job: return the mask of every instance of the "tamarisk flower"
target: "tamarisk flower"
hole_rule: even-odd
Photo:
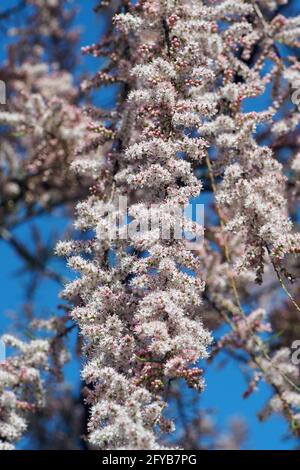
[[[71,74],[65,71],[54,70],[46,63],[31,64],[27,61],[15,69],[15,75],[9,83],[12,94],[6,109],[0,112],[0,123],[4,125],[4,134],[2,148],[2,162],[0,170],[0,179],[3,189],[0,199],[0,218],[3,222],[10,217],[14,206],[22,205],[30,212],[35,206],[46,210],[62,203],[66,200],[70,201],[77,200],[79,195],[84,193],[90,183],[82,170],[80,180],[69,169],[71,163],[76,164],[76,149],[80,153],[80,146],[85,147],[84,151],[85,157],[81,163],[82,167],[88,164],[90,154],[94,152],[94,143],[99,137],[89,127],[90,121],[74,103],[78,93],[74,86]],[[25,152],[25,157],[19,149],[21,145]],[[82,181],[79,189],[77,181]]]
[[[287,20],[287,34],[278,33],[283,21],[276,17],[269,28],[263,21],[256,3],[229,0],[205,4],[201,1],[152,0],[126,6],[125,12],[115,14],[116,40],[85,48],[84,52],[100,57],[102,47],[114,64],[101,72],[90,82],[85,82],[82,89],[120,81],[126,84],[125,102],[119,107],[121,119],[113,124],[114,145],[105,147],[103,161],[97,159],[86,167],[79,162],[75,164],[96,180],[101,176],[107,191],[105,198],[96,188],[88,199],[78,205],[77,228],[93,232],[94,238],[80,251],[69,242],[58,246],[58,251],[69,256],[69,266],[80,273],[80,277],[66,286],[62,295],[74,303],[73,318],[78,323],[85,341],[86,364],[82,375],[90,387],[86,392],[86,401],[92,406],[89,427],[91,444],[102,449],[159,448],[158,432],[172,427],[163,419],[164,397],[170,380],[184,378],[189,385],[199,390],[204,386],[201,371],[195,364],[198,360],[206,357],[211,338],[200,321],[204,286],[201,259],[189,250],[184,240],[178,240],[172,235],[166,240],[159,236],[159,231],[142,230],[129,237],[111,238],[114,228],[109,213],[117,214],[116,201],[121,196],[129,200],[128,225],[144,226],[155,203],[164,214],[170,208],[183,207],[200,193],[201,185],[193,169],[213,160],[212,177],[221,176],[221,183],[215,187],[219,212],[225,215],[226,229],[239,239],[240,267],[256,271],[257,280],[261,283],[265,249],[274,263],[280,263],[286,254],[298,251],[299,241],[288,215],[284,189],[285,181],[281,165],[274,157],[269,147],[259,145],[255,138],[256,127],[273,120],[278,104],[263,112],[243,112],[244,100],[264,94],[268,84],[282,75],[280,60],[274,50],[275,41],[290,45],[297,34],[298,19]],[[236,323],[234,342],[247,348],[251,358],[264,346],[255,333],[270,331],[268,325],[261,325],[262,311],[256,309],[247,321],[243,318]],[[107,44],[117,46],[121,37],[128,46],[116,74],[113,52],[107,52]],[[261,54],[254,66],[247,62],[257,44]],[[209,278],[229,270],[228,260]],[[263,71],[266,58],[271,60],[274,66],[267,74]],[[274,10],[276,2],[262,1],[263,8]],[[104,135],[111,130],[104,120],[100,127]],[[225,299],[232,312],[241,307]],[[176,218],[169,220],[172,231],[176,232]],[[211,300],[220,302],[221,294]],[[228,292],[228,282],[221,288]],[[263,362],[257,367],[265,370]],[[201,230],[194,224],[194,231]]]
[[[245,112],[244,105],[246,99],[261,96],[272,82],[288,80],[297,73],[292,67],[285,69],[275,45],[275,40],[288,46],[292,38],[297,39],[298,17],[287,19],[278,14],[270,24],[262,20],[263,16],[258,10],[247,4],[250,9],[250,21],[243,20],[238,26],[234,20],[220,34],[219,49],[220,53],[214,65],[215,76],[223,81],[213,83],[215,107],[218,103],[218,112],[199,128],[199,133],[206,139],[217,154],[213,167],[216,174],[222,176],[222,180],[217,189],[217,202],[226,222],[226,228],[231,234],[238,233],[244,239],[244,252],[239,263],[239,268],[256,270],[258,282],[261,282],[266,250],[274,263],[280,264],[287,253],[297,253],[299,249],[300,237],[295,231],[288,214],[288,206],[286,198],[286,178],[283,173],[283,167],[275,158],[269,147],[258,144],[255,135],[258,126],[274,121],[276,112],[280,106],[280,99],[274,102],[273,107],[261,112]],[[248,65],[243,59],[246,50],[246,55],[257,42],[262,43],[261,54],[254,66]],[[286,127],[297,126],[298,117],[296,112],[288,123],[279,120],[273,124],[274,133],[281,133]],[[271,70],[266,74],[264,69],[267,58],[273,62]],[[265,8],[272,9],[276,6],[276,2],[261,2]],[[241,53],[237,54],[238,44],[241,44]],[[236,74],[240,74],[241,80],[236,81]],[[265,37],[268,33],[271,39],[267,42]],[[286,38],[290,30],[291,39]],[[287,34],[279,34],[283,29]],[[250,50],[249,35],[252,43]]]
[[[295,429],[299,429],[300,419],[300,397],[299,388],[293,384],[299,384],[300,375],[299,372],[299,368],[291,362],[291,352],[289,348],[282,347],[276,351],[272,358],[271,362],[264,359],[262,361],[262,366],[265,370],[264,377],[267,383],[272,383],[276,385],[278,392],[276,395],[271,398],[261,413],[261,418],[264,419],[274,412],[285,414],[286,412],[286,408],[290,407],[292,411],[292,425]]]
[[[114,449],[143,448],[157,449],[160,445],[155,430],[165,431],[171,428],[162,415],[165,404],[162,399],[170,380],[182,378],[193,388],[201,390],[203,386],[202,372],[195,364],[199,359],[207,357],[207,349],[212,337],[203,327],[198,311],[204,286],[200,276],[201,265],[194,254],[187,247],[184,239],[176,239],[172,231],[176,231],[176,219],[170,219],[171,234],[169,239],[162,239],[156,232],[146,231],[137,232],[129,239],[119,238],[111,240],[112,227],[108,215],[115,198],[100,201],[96,195],[79,204],[77,226],[95,232],[95,238],[88,244],[88,251],[92,248],[93,256],[72,255],[72,245],[60,244],[59,251],[70,253],[69,266],[78,271],[82,276],[68,285],[62,295],[78,303],[71,314],[79,325],[86,342],[87,363],[83,371],[83,378],[94,386],[92,391],[87,391],[87,402],[92,405],[89,425],[90,442],[97,447]],[[178,206],[185,207],[191,198],[200,195],[201,185],[193,173],[190,157],[200,161],[207,149],[204,139],[188,138],[184,130],[189,124],[194,125],[196,119],[214,112],[206,101],[193,109],[196,104],[184,99],[182,89],[195,67],[204,65],[202,51],[196,45],[197,35],[190,34],[199,2],[187,3],[179,1],[178,19],[172,16],[174,8],[173,2],[155,1],[132,7],[132,13],[116,15],[115,23],[125,36],[130,32],[135,38],[134,50],[151,50],[150,57],[141,56],[131,71],[131,89],[120,125],[119,137],[123,145],[114,146],[108,157],[113,163],[114,194],[128,198],[131,222],[141,226],[151,211],[151,205],[156,204],[162,213]],[[166,37],[166,21],[177,26],[175,41],[171,45]],[[159,41],[155,50],[147,45],[147,39]],[[194,230],[199,233],[202,229],[193,223]],[[113,252],[116,258],[113,263],[109,257]],[[142,37],[135,36],[142,27]],[[205,29],[213,26],[204,22]]]
[[[48,341],[42,340],[34,340],[27,343],[21,341],[9,335],[5,335],[1,339],[7,346],[15,348],[19,351],[0,363],[0,450],[11,450],[25,432],[27,428],[27,424],[26,415],[44,404],[44,391],[41,376],[41,371],[47,369],[49,349],[49,345]]]

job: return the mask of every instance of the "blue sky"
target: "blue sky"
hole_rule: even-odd
[[[249,438],[247,442],[247,448],[258,449],[287,449],[292,448],[294,444],[293,440],[283,440],[282,438],[287,431],[287,427],[283,419],[278,416],[274,416],[264,423],[259,423],[256,414],[261,408],[270,394],[268,387],[264,386],[256,393],[246,400],[241,397],[247,386],[242,370],[236,362],[230,359],[224,368],[219,368],[220,364],[225,358],[220,356],[218,361],[205,372],[207,386],[201,401],[202,406],[216,410],[216,419],[221,428],[234,416],[244,417],[249,427]],[[11,311],[18,315],[21,311],[23,296],[23,285],[27,278],[17,276],[16,273],[21,267],[19,260],[9,246],[0,239],[0,284],[1,288],[0,305],[0,334],[9,331],[12,325]],[[96,18],[92,11],[94,0],[80,0],[75,1],[80,10],[75,21],[82,31],[80,46],[96,42],[100,35],[104,25],[104,19]],[[41,312],[55,313],[58,302],[58,295],[60,288],[52,282],[45,282],[38,293],[35,304],[37,309]],[[58,210],[54,216],[41,218],[38,223],[46,240],[53,230],[62,231],[67,222]],[[74,389],[74,393],[78,391],[79,377],[79,364],[75,359],[67,368],[67,376]],[[113,103],[113,95],[106,90],[95,92],[95,101],[106,107]],[[82,70],[91,71],[97,70],[98,63],[96,59],[83,57],[80,66]],[[18,237],[24,241],[29,247],[31,243],[29,228],[24,226],[18,229]],[[0,12],[15,3],[11,0],[1,0]],[[3,59],[3,51],[6,41],[1,37],[0,59]],[[60,261],[61,271],[67,277],[68,272]]]

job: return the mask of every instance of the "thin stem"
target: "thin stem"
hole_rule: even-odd
[[[228,265],[228,276],[230,280],[232,290],[237,304],[240,312],[244,317],[244,314],[239,297],[239,296],[234,276],[230,267],[231,263],[231,258],[229,248],[226,237],[225,230],[225,222],[222,215],[221,210],[216,202],[216,209],[220,222],[221,230],[224,236],[223,241],[224,239],[224,252]],[[206,162],[209,176],[213,192],[215,195],[217,190],[216,185],[215,178],[214,178],[212,165],[208,154],[206,154]]]
[[[278,279],[280,284],[282,288],[293,304],[299,313],[300,313],[300,307],[286,286],[278,269],[278,268],[274,262],[270,255],[270,259],[273,267]]]
[[[1,12],[0,13],[0,20],[7,19],[14,14],[20,12],[26,5],[26,0],[22,0],[16,5],[5,10]]]
[[[61,285],[65,282],[65,278],[54,271],[46,268],[43,263],[38,257],[34,257],[20,241],[16,238],[15,238],[11,232],[4,228],[0,228],[0,238],[1,238],[12,246],[25,262],[34,269],[38,270],[49,278]]]

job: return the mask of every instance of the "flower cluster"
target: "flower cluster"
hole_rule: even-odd
[[[40,370],[47,369],[47,356],[57,379],[63,378],[62,366],[68,357],[63,338],[78,325],[85,359],[82,375],[86,385],[82,392],[90,413],[87,426],[90,447],[104,449],[161,449],[175,425],[164,408],[179,397],[183,382],[195,392],[201,391],[205,384],[200,361],[226,351],[255,371],[243,396],[247,398],[264,378],[274,393],[262,412],[261,419],[276,411],[286,418],[293,433],[299,435],[299,372],[290,360],[288,346],[297,337],[300,310],[296,284],[299,273],[300,238],[291,219],[299,206],[300,139],[297,134],[300,117],[297,107],[300,67],[294,53],[282,58],[280,44],[289,50],[299,47],[300,17],[287,18],[282,15],[285,0],[236,0],[152,0],[100,2],[94,9],[106,8],[112,19],[99,43],[82,48],[82,53],[101,59],[100,71],[81,82],[81,91],[77,89],[70,70],[74,64],[73,45],[77,34],[68,29],[73,13],[64,0],[28,0],[19,4],[28,10],[28,24],[9,31],[17,39],[10,45],[8,59],[0,71],[0,80],[6,81],[9,100],[1,109],[0,236],[11,244],[32,268],[44,273],[44,249],[33,255],[15,238],[12,229],[20,222],[61,205],[67,208],[78,202],[75,229],[85,233],[82,238],[58,243],[56,253],[68,258],[68,266],[80,275],[66,285],[61,296],[72,304],[59,306],[67,311],[64,317],[34,319],[31,325],[54,332],[53,341],[36,340],[26,344],[8,336],[3,339],[20,352],[0,364],[0,448],[11,449],[26,429],[26,411],[32,411],[43,402]],[[114,109],[82,108],[81,96],[100,86],[117,88],[118,96]],[[210,201],[204,241],[200,243],[204,227],[185,216],[178,226],[178,210],[208,195]],[[197,412],[193,428],[204,434],[213,432],[206,419],[197,423]],[[226,323],[226,333],[213,344],[211,331]],[[215,444],[224,447],[241,445],[234,432],[230,440]],[[282,288],[289,298],[284,310],[278,290]],[[127,200],[127,217],[119,211],[119,200]],[[264,106],[262,96],[270,95],[271,100]],[[156,221],[154,230],[148,221]],[[68,396],[68,414],[72,407]],[[189,437],[182,434],[186,446]],[[164,223],[169,229],[165,238]],[[192,438],[194,445],[202,439]]]
[[[37,407],[43,406],[44,400],[44,391],[41,376],[41,371],[47,369],[48,365],[49,343],[44,340],[34,340],[28,343],[23,342],[11,336],[7,335],[0,338],[7,347],[11,347],[17,349],[17,353],[9,357],[0,363],[0,450],[9,450],[14,448],[14,444],[20,439],[27,429],[27,423],[26,416],[29,412],[33,412]]]
[[[163,432],[166,427],[162,414],[163,404],[160,397],[165,393],[170,380],[184,378],[191,387],[201,389],[203,385],[201,370],[192,364],[207,356],[207,348],[211,340],[210,334],[203,328],[199,311],[204,284],[201,280],[201,265],[183,240],[163,240],[151,233],[137,232],[131,240],[117,240],[112,245],[109,235],[112,228],[103,208],[106,204],[108,213],[114,200],[110,198],[106,203],[93,196],[85,203],[79,205],[77,226],[86,229],[93,229],[96,235],[92,243],[92,260],[84,256],[74,255],[69,258],[69,265],[81,273],[81,277],[67,286],[63,295],[80,303],[73,311],[73,317],[78,323],[85,338],[88,362],[83,374],[86,381],[94,383],[94,390],[87,395],[91,405],[90,438],[92,443],[101,448],[157,448],[154,426],[158,425]],[[112,167],[115,194],[127,197],[130,201],[129,214],[134,224],[141,225],[151,209],[150,204],[155,203],[162,209],[188,204],[190,198],[199,196],[201,185],[194,174],[191,160],[200,162],[206,152],[206,142],[200,138],[189,138],[185,131],[187,125],[194,126],[197,121],[214,113],[214,108],[208,106],[207,101],[185,97],[190,86],[189,79],[198,67],[200,72],[207,63],[202,48],[196,45],[198,36],[191,34],[195,21],[205,31],[214,27],[213,21],[201,21],[195,18],[198,2],[182,4],[175,16],[173,3],[157,1],[132,8],[134,13],[122,14],[115,17],[115,25],[126,37],[129,33],[135,36],[134,51],[145,50],[141,59],[136,53],[136,63],[129,75],[131,86],[124,115],[120,123],[119,139],[123,145],[114,146],[107,157]],[[200,94],[203,86],[195,77],[194,92]],[[174,29],[174,41],[170,42],[170,26]],[[110,259],[110,252],[115,254],[116,260]],[[136,36],[142,27],[143,37]],[[175,230],[175,220],[171,221],[171,228]],[[195,224],[194,230],[199,231],[200,227]]]
[[[205,357],[212,338],[202,324],[204,305],[223,314],[234,330],[219,343],[223,348],[230,344],[245,350],[260,373],[265,374],[266,365],[255,357],[265,351],[260,333],[270,331],[270,325],[264,321],[265,312],[257,308],[250,316],[244,315],[231,269],[226,234],[221,230],[215,239],[225,251],[226,263],[207,245],[191,253],[184,240],[162,240],[156,232],[139,231],[129,240],[123,237],[112,242],[110,233],[113,229],[108,213],[116,211],[115,197],[126,196],[130,202],[128,223],[142,227],[154,203],[162,209],[187,204],[191,198],[200,196],[201,184],[193,169],[207,166],[221,221],[221,228],[232,234],[233,261],[249,273],[255,271],[257,282],[262,282],[266,252],[274,264],[276,272],[285,255],[299,251],[299,239],[289,218],[284,189],[285,181],[281,165],[274,157],[269,147],[260,145],[255,136],[258,127],[271,122],[280,106],[280,100],[265,112],[244,112],[245,100],[262,95],[273,80],[285,79],[274,44],[275,40],[287,45],[295,44],[299,19],[275,17],[268,27],[258,5],[228,0],[207,5],[200,1],[152,0],[126,6],[126,12],[115,14],[114,27],[102,44],[84,48],[84,52],[98,57],[102,54],[110,59],[109,65],[90,82],[85,82],[84,89],[116,82],[126,83],[124,99],[119,106],[121,120],[93,125],[99,127],[107,142],[113,137],[113,144],[104,146],[104,158],[88,165],[93,177],[105,173],[106,198],[96,189],[88,200],[78,205],[77,229],[94,231],[95,237],[77,250],[71,242],[59,244],[58,251],[69,256],[69,265],[82,276],[66,286],[63,296],[75,303],[72,315],[84,336],[87,361],[82,377],[94,387],[87,391],[87,402],[91,405],[90,442],[98,448],[159,448],[155,429],[162,431],[168,428],[162,414],[164,396],[171,381],[183,377],[192,388],[201,389],[203,385],[201,370],[192,364]],[[126,53],[118,62],[108,46],[115,45],[116,51],[122,38]],[[257,43],[262,45],[262,54],[253,67],[249,60]],[[269,379],[280,401],[284,403],[286,394],[273,379]],[[206,273],[207,283],[203,306],[204,272],[211,260],[214,271]],[[265,74],[264,65],[267,58],[274,62],[271,70]],[[277,2],[261,2],[266,9],[273,10]],[[228,285],[235,298],[228,298]],[[216,186],[216,177],[221,177],[221,184]],[[170,226],[176,230],[174,218]],[[284,22],[285,34],[280,31]]]

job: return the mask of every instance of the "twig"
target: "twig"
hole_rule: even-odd
[[[24,8],[26,7],[26,0],[21,0],[18,4],[5,10],[1,12],[0,13],[0,20],[8,19],[11,16],[19,12]]]

